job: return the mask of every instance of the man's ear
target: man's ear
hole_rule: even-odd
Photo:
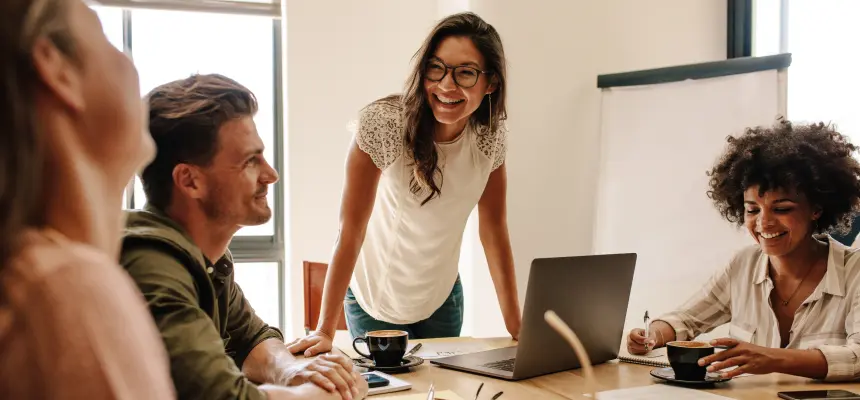
[[[187,164],[179,163],[173,170],[172,175],[175,187],[186,196],[193,199],[199,199],[205,197],[206,191],[205,178],[202,173],[197,167]]]
[[[36,40],[33,48],[32,61],[41,80],[46,87],[61,103],[79,113],[85,109],[84,90],[82,71],[47,38],[42,37]]]

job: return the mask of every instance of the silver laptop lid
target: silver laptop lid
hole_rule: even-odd
[[[635,266],[636,253],[535,259],[531,266],[513,377],[528,377],[580,367],[578,360],[570,346],[544,320],[544,312],[551,309],[572,328],[583,344],[592,362],[596,364],[617,358],[621,342]]]

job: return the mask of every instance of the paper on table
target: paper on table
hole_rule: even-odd
[[[721,400],[729,398],[702,391],[662,384],[652,385],[632,388],[615,390],[600,392],[596,394],[597,400],[625,400],[629,399],[644,400],[662,400],[666,399],[679,400]]]
[[[670,366],[666,353],[666,349],[662,348],[651,351],[644,355],[632,355],[627,352],[626,348],[622,348],[619,353],[618,359],[623,362],[660,367],[666,367]]]
[[[667,356],[667,350],[665,347],[661,347],[663,348],[654,349],[643,355],[637,355],[637,357],[652,358],[662,358]],[[626,353],[626,348],[625,351]]]
[[[444,391],[436,392],[434,395],[434,399],[439,400],[464,400],[451,390],[446,390]],[[405,395],[390,397],[386,397],[385,400],[426,400],[428,395],[427,393],[419,393],[417,394]]]
[[[483,341],[476,340],[472,341],[432,341],[424,342],[420,350],[415,355],[423,359],[435,359],[490,350],[494,349]]]

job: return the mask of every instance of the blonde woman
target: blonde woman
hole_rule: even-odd
[[[0,199],[0,397],[7,399],[164,399],[175,398],[163,345],[139,293],[115,261],[119,253],[123,188],[137,169],[154,155],[154,146],[145,131],[137,72],[129,59],[107,42],[97,16],[79,0],[1,0],[0,5]]]

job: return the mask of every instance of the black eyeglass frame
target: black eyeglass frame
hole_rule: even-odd
[[[456,85],[463,88],[470,88],[475,86],[479,80],[480,75],[477,76],[474,84],[467,86],[463,85],[458,81],[456,73],[458,69],[466,69],[474,71],[480,74],[493,75],[494,71],[487,71],[471,66],[465,65],[455,66],[451,66],[437,59],[429,59],[424,65],[422,72],[424,78],[432,82],[441,82],[448,74],[449,70],[451,71],[453,80]],[[438,64],[444,66],[445,68],[443,75],[438,79],[432,79],[427,76],[427,67],[431,64]]]

